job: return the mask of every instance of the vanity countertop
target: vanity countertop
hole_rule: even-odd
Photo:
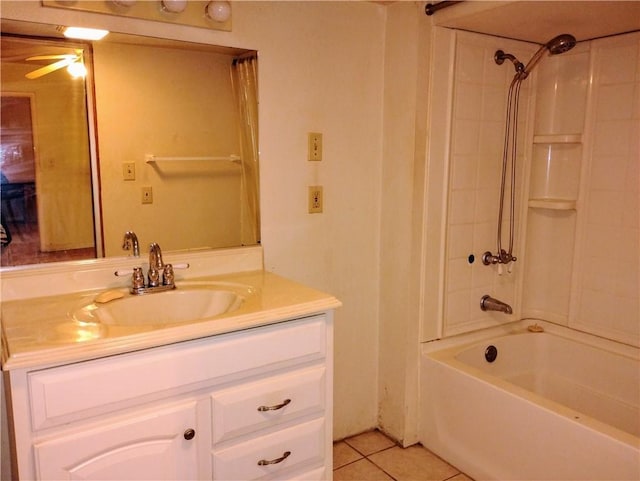
[[[2,369],[33,368],[80,361],[252,328],[296,318],[339,307],[342,303],[332,296],[265,271],[245,272],[189,279],[189,282],[210,282],[242,289],[248,294],[239,309],[206,320],[162,325],[106,325],[98,322],[88,323],[77,320],[71,313],[80,306],[91,302],[106,289],[95,290],[77,293],[2,302],[2,340],[3,344]],[[180,289],[180,281],[176,281],[177,289]]]

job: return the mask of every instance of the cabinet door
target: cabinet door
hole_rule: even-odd
[[[43,480],[190,480],[198,479],[197,445],[198,441],[198,431],[193,438],[188,429],[196,430],[196,402],[192,401],[166,408],[149,411],[128,418],[120,418],[116,421],[104,423],[37,443],[34,447],[38,479]]]

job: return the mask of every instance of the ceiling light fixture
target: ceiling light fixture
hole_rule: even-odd
[[[61,29],[65,37],[74,39],[89,40],[99,40],[105,37],[109,32],[108,30],[95,29],[91,28],[77,27],[62,27]]]

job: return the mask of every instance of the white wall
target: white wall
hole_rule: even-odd
[[[339,438],[375,427],[377,422],[379,265],[383,71],[384,67],[385,6],[370,2],[233,2],[233,32],[208,31],[203,29],[41,7],[39,2],[12,2],[2,1],[2,17],[50,23],[69,24],[75,21],[94,27],[253,49],[259,51],[260,129],[260,181],[262,213],[262,237],[266,269],[332,293],[344,303],[335,316],[335,437]],[[324,134],[324,157],[322,162],[311,164],[306,161],[307,134],[311,130]],[[307,185],[324,185],[324,214],[307,215]]]
[[[385,46],[384,133],[381,199],[380,309],[379,372],[378,394],[379,398],[378,425],[388,434],[407,445],[416,441],[414,434],[417,424],[417,395],[418,377],[420,296],[421,292],[422,222],[424,214],[424,185],[426,162],[427,120],[430,56],[430,20],[424,15],[422,3],[398,2],[387,7],[386,41]]]

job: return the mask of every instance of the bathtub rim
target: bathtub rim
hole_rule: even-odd
[[[536,324],[544,328],[544,332],[576,342],[581,343],[640,361],[640,347],[605,338],[539,319],[527,318],[506,324],[444,338],[431,340],[421,343],[421,350],[423,354],[430,355],[437,352],[452,350],[460,351],[477,343],[490,339],[509,335],[525,333],[534,335],[537,333],[528,331],[526,327]]]
[[[502,391],[509,395],[519,396],[545,410],[556,413],[587,428],[604,434],[618,442],[625,444],[640,451],[640,437],[636,436],[555,401],[549,399],[456,359],[457,354],[473,346],[499,338],[512,335],[525,334],[533,336],[537,334],[527,330],[527,326],[535,323],[544,328],[543,332],[620,355],[640,362],[640,348],[605,339],[544,321],[532,319],[524,319],[509,324],[439,340],[430,341],[422,345],[421,354],[436,362],[458,371],[463,375],[473,377]]]

